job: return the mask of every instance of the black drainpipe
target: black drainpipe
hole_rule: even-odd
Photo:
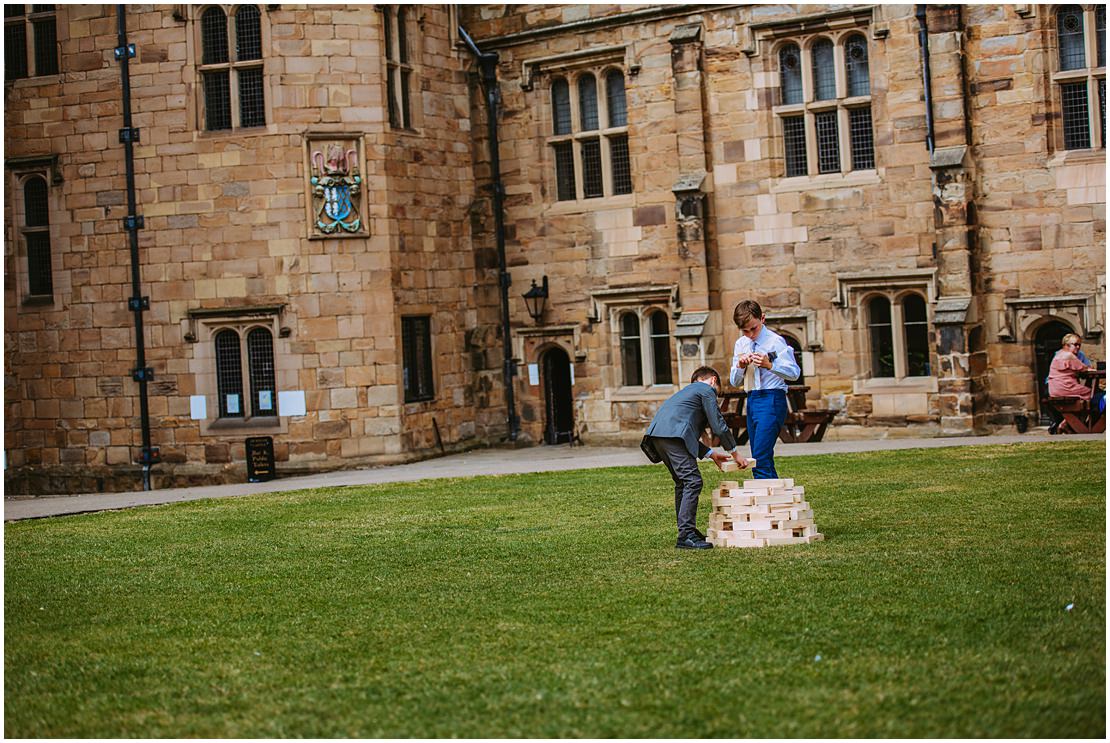
[[[482,52],[463,28],[459,26],[458,31],[469,49],[476,57],[481,67],[483,87],[486,93],[489,142],[496,241],[499,263],[499,278],[503,343],[504,349],[503,374],[508,415],[508,439],[515,442],[519,432],[519,419],[516,414],[512,381],[515,371],[512,357],[508,294],[511,279],[506,267],[503,195],[504,189],[501,178],[499,156],[498,127],[497,123],[500,98],[496,72],[499,56],[496,52]]]
[[[927,16],[926,5],[919,3],[916,7],[916,17],[919,23],[919,40],[921,49],[923,68],[923,78],[926,112],[926,143],[928,150],[932,155],[935,146],[933,112],[931,90],[931,75],[929,55]]]
[[[157,448],[151,448],[151,439],[147,390],[147,384],[153,377],[153,370],[146,366],[144,338],[143,312],[149,309],[149,297],[141,296],[138,232],[143,226],[143,217],[136,214],[136,204],[133,143],[139,141],[139,130],[132,127],[129,68],[129,59],[135,55],[135,46],[127,43],[126,16],[126,6],[120,3],[117,7],[118,27],[118,46],[115,50],[115,56],[121,65],[123,127],[119,132],[119,141],[124,144],[125,157],[128,215],[123,221],[130,238],[132,294],[128,301],[128,308],[134,313],[136,354],[136,366],[132,371],[132,376],[139,385],[140,418],[142,437],[142,448],[139,460],[142,466],[142,482],[144,491],[151,490],[150,467],[159,460]]]

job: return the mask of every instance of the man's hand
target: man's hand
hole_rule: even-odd
[[[749,353],[744,353],[739,356],[737,365],[739,369],[744,369],[751,363],[753,358],[753,354]]]
[[[746,469],[748,465],[747,462],[748,462],[747,458],[742,455],[740,451],[739,446],[732,452],[731,457],[736,464],[738,465],[740,469]]]
[[[772,362],[770,358],[767,354],[755,353],[751,355],[750,362],[756,364],[756,366],[768,369],[772,369]]]
[[[730,455],[719,451],[714,450],[709,453],[710,458],[714,463],[718,470],[722,472],[722,464],[730,459]]]

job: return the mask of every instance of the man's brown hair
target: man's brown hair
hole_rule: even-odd
[[[742,329],[747,322],[753,318],[757,319],[762,318],[764,314],[760,305],[755,300],[743,300],[736,305],[733,316],[734,322],[738,328]]]
[[[705,380],[711,378],[716,378],[718,387],[721,385],[719,373],[711,367],[703,366],[696,369],[693,373],[691,379],[691,383]]]

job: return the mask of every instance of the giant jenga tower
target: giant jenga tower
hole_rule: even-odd
[[[758,547],[808,543],[823,540],[823,535],[817,531],[810,506],[804,499],[804,487],[794,485],[793,479],[749,479],[742,482],[724,481],[712,494],[712,509],[705,538],[716,547]]]

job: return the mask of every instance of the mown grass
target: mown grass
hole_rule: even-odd
[[[657,466],[323,490],[199,502],[9,524],[5,528],[5,734],[10,737],[908,737],[1103,737],[1105,733],[1105,448],[1098,441],[784,458],[781,473],[805,485],[826,543],[755,550],[676,551],[670,478]],[[723,477],[707,466],[699,524],[706,525],[709,488]]]

